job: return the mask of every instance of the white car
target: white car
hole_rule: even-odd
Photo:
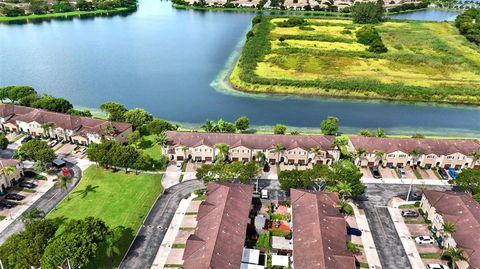
[[[428,269],[449,269],[449,267],[445,265],[439,264],[429,264],[425,267]]]
[[[418,244],[434,244],[436,242],[434,238],[431,236],[420,236],[416,238],[415,237],[415,242]]]
[[[261,189],[261,198],[264,199],[268,199],[269,197],[269,193],[267,189],[263,189],[262,191]]]
[[[181,161],[177,162],[176,167],[178,170],[181,170],[182,168],[183,163],[184,162]]]

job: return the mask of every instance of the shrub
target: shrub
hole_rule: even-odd
[[[368,25],[369,26],[364,26],[361,28],[356,32],[357,42],[365,45],[369,45],[373,43],[375,40],[380,39],[380,37],[374,26]]]
[[[384,53],[388,51],[388,50],[383,43],[381,39],[377,39],[369,46],[368,51],[376,53]]]
[[[354,254],[356,254],[360,252],[360,249],[355,244],[350,241],[348,241],[347,244],[347,249]]]
[[[298,17],[292,17],[287,20],[285,20],[282,22],[277,23],[277,26],[282,27],[291,27],[302,26],[307,24],[307,20],[306,22],[305,19]]]
[[[343,30],[339,33],[344,34],[351,34],[352,33],[351,30],[346,29],[344,30]]]
[[[300,26],[299,29],[305,31],[314,31],[315,29],[315,28],[308,26]]]

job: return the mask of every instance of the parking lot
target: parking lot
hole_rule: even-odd
[[[396,168],[385,167],[379,166],[378,169],[382,179],[399,179],[399,173]],[[439,178],[435,172],[431,169],[423,169],[417,168],[417,170],[420,175],[422,179],[429,180],[439,180]],[[407,166],[403,168],[405,172],[405,179],[418,179],[412,167]],[[371,170],[367,167],[361,167],[360,169],[363,174],[365,178],[374,178]]]

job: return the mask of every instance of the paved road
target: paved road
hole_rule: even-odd
[[[204,184],[199,181],[195,180],[188,180],[173,186],[165,190],[163,194],[158,198],[133,242],[130,248],[119,267],[127,269],[136,268],[149,268],[151,267],[163,239],[180,202],[183,198],[189,195],[195,190],[204,188]]]
[[[259,184],[258,182],[259,188],[259,192],[263,189],[267,189],[269,192],[269,199],[282,201],[287,200],[288,197],[284,191],[280,189],[280,185],[278,180],[274,179],[259,179]],[[257,182],[253,182],[251,183],[255,183]]]
[[[358,200],[359,207],[364,209],[381,263],[383,269],[398,268],[407,269],[412,268],[389,213],[386,207],[388,200],[396,196],[406,199],[409,185],[379,184],[366,184],[367,187],[366,194]],[[428,186],[428,189],[446,190],[450,188],[445,186]]]
[[[80,168],[70,163],[67,163],[67,166],[71,168],[73,172],[74,177],[66,190],[61,190],[60,186],[54,186],[49,190],[34,203],[30,206],[29,210],[36,208],[46,213],[47,213],[54,209],[57,204],[75,187],[81,178],[82,172]],[[0,233],[0,244],[3,244],[8,237],[15,233],[22,231],[24,227],[24,223],[19,219],[17,219],[9,225],[5,230]]]

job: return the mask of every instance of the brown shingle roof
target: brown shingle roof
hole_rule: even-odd
[[[449,155],[455,153],[460,153],[469,156],[472,152],[480,150],[480,143],[476,140],[465,140],[443,139],[408,138],[379,138],[371,137],[353,136],[349,138],[355,149],[362,148],[371,153],[376,150],[381,150],[387,153],[398,151],[408,153],[415,149],[420,151],[423,154]]]
[[[207,199],[201,203],[197,217],[197,227],[193,235],[188,238],[183,256],[184,262],[182,269],[236,269],[240,268],[248,221],[253,189],[251,185],[236,184],[230,183],[209,183],[207,190]]]
[[[444,192],[431,190],[427,190],[424,194],[429,202],[443,218],[445,222],[449,222],[455,224],[456,232],[451,235],[459,247],[463,250],[471,269],[480,269],[480,204],[473,199],[470,194],[454,192]]]
[[[319,147],[326,151],[333,148],[332,144],[334,140],[334,136],[308,135],[283,135],[261,134],[242,134],[220,133],[187,132],[180,132],[170,131],[166,133],[170,144],[174,147],[182,146],[195,147],[202,145],[213,147],[218,144],[227,144],[232,148],[242,146],[252,149],[272,149],[278,144],[283,144],[287,150],[297,148],[309,150],[315,147]]]
[[[334,193],[316,192],[303,190],[291,189],[292,212],[293,228],[293,256],[295,268],[324,269],[355,269],[355,259],[351,252],[346,248],[346,223],[344,218],[337,207],[339,203],[338,197]]]
[[[72,130],[80,135],[84,135],[87,133],[100,133],[102,127],[110,123],[116,131],[115,135],[123,132],[129,129],[132,125],[128,123],[109,121],[80,116],[48,111],[47,110],[8,104],[0,105],[0,117],[6,118],[8,122],[16,123],[14,121],[19,121],[30,122],[34,121],[41,124],[48,123],[53,123],[57,127],[65,129]]]
[[[0,169],[4,167],[11,166],[15,166],[22,161],[15,159],[8,159],[0,158]]]

